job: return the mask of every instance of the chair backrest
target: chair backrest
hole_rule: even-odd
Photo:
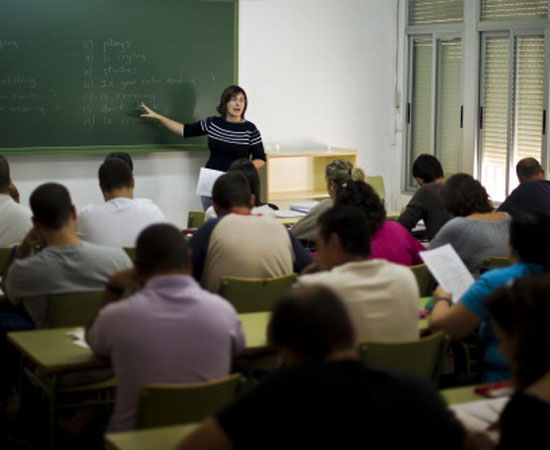
[[[512,263],[509,257],[503,257],[491,256],[483,259],[480,265],[480,273],[482,273],[493,269],[507,267],[511,265]]]
[[[386,342],[364,341],[359,344],[359,352],[361,359],[365,362],[376,366],[404,371],[412,373],[437,383],[441,375],[446,356],[448,352],[450,340],[448,336],[441,333],[437,333],[427,337],[412,341],[400,342]]]
[[[365,180],[367,184],[369,184],[378,195],[383,202],[385,201],[385,192],[384,181],[382,176],[367,176]]]
[[[285,276],[259,279],[255,278],[244,278],[225,276],[221,279],[219,294],[228,300],[234,306],[238,313],[258,312],[271,310],[275,302],[287,291],[296,279],[297,275],[293,273]]]
[[[188,214],[188,218],[187,227],[188,229],[201,227],[200,226],[204,223],[205,219],[205,212],[203,211],[189,211]]]
[[[3,273],[5,269],[9,259],[12,252],[12,247],[0,247],[0,277]]]
[[[136,248],[134,247],[123,247],[123,249],[131,260],[134,262],[135,262],[136,252]]]
[[[102,291],[89,291],[85,292],[75,292],[59,294],[54,294],[49,296],[47,313],[46,315],[45,326],[49,328],[77,326],[82,326],[86,325],[88,321],[97,309],[102,295]]]
[[[413,273],[416,279],[418,285],[420,297],[426,297],[432,295],[433,288],[434,282],[433,278],[429,270],[425,264],[417,264],[409,267]]]
[[[140,429],[188,423],[201,421],[231,401],[238,393],[241,381],[241,374],[234,374],[230,376],[202,383],[182,384],[148,384],[141,389],[139,399],[136,420],[136,428]]]

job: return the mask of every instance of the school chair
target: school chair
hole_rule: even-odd
[[[49,328],[53,328],[77,326],[85,326],[97,309],[102,295],[102,291],[89,291],[87,292],[75,292],[49,295],[48,306],[46,315],[45,326]]]
[[[203,211],[189,211],[188,214],[188,218],[187,227],[188,229],[197,228],[201,226],[204,223],[205,219],[205,212]]]
[[[10,258],[10,256],[12,252],[12,247],[0,247],[0,277],[1,277],[3,273]]]
[[[492,269],[508,267],[508,266],[513,265],[509,257],[504,257],[490,256],[483,259],[480,265],[480,274]]]
[[[134,247],[123,247],[123,250],[127,253],[128,257],[133,261],[131,262],[135,262],[136,254],[136,248]]]
[[[420,297],[427,297],[432,295],[434,281],[432,276],[429,270],[425,264],[416,264],[418,265],[409,266],[409,268],[413,273],[416,279],[418,285]]]
[[[382,176],[367,176],[365,180],[367,184],[369,184],[378,195],[384,204],[385,200],[385,192],[384,181]]]
[[[179,424],[198,422],[210,415],[231,401],[239,391],[242,378],[240,374],[234,374],[226,377],[206,382],[182,384],[147,384],[141,389],[138,404],[136,419],[136,428],[140,429]]]
[[[417,340],[396,342],[364,341],[359,343],[359,354],[362,361],[375,366],[403,371],[413,373],[419,376],[427,379],[437,384],[442,373],[444,364],[446,359],[450,343],[449,337],[442,333],[437,333]]]
[[[244,313],[270,311],[277,300],[287,291],[297,278],[296,274],[292,273],[281,277],[265,278],[246,278],[226,276],[222,277],[220,285],[219,294],[230,302],[234,306],[238,313]]]

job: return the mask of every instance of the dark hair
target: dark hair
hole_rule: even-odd
[[[0,192],[4,193],[7,192],[10,184],[10,170],[8,162],[4,156],[0,155]]]
[[[251,192],[255,197],[255,206],[261,206],[260,197],[260,182],[257,169],[251,161],[247,158],[239,158],[232,163],[228,168],[228,172],[239,172],[246,176],[250,187]]]
[[[103,162],[98,171],[98,176],[101,189],[108,192],[122,188],[131,187],[133,178],[131,170],[127,163],[118,158],[108,158]]]
[[[539,162],[534,158],[529,157],[520,160],[516,166],[516,173],[518,178],[520,182],[528,181],[535,176],[543,172],[543,169]]]
[[[413,177],[422,179],[424,183],[430,183],[439,178],[443,178],[444,174],[442,166],[438,159],[434,156],[429,154],[420,154],[415,160],[412,167],[412,173]]]
[[[237,171],[235,172],[229,172],[219,177],[214,184],[212,191],[212,200],[220,207],[225,210],[229,210],[231,207],[240,206],[250,206],[250,200],[251,190],[246,176]]]
[[[494,211],[486,191],[479,181],[475,180],[471,175],[463,173],[458,173],[446,180],[441,190],[441,198],[445,207],[451,216],[458,217],[465,217],[474,213],[486,213]]]
[[[190,254],[189,245],[186,238],[175,226],[163,223],[151,225],[145,228],[139,235],[136,242],[136,265],[144,274],[157,274],[174,270],[180,270],[186,268],[189,263]]]
[[[368,226],[368,221],[363,211],[356,207],[347,205],[338,204],[326,211],[319,217],[318,222],[320,235],[324,241],[328,241],[332,232],[337,235],[343,248],[347,253],[364,257],[369,257],[371,248],[371,237]]]
[[[227,112],[227,104],[231,99],[233,97],[240,93],[245,97],[245,103],[242,111],[241,116],[244,120],[246,110],[248,105],[248,101],[246,93],[240,86],[235,85],[231,85],[224,89],[221,95],[220,102],[216,109],[219,114],[225,119]]]
[[[125,162],[129,167],[131,172],[133,173],[134,168],[132,159],[129,153],[123,152],[112,152],[107,155],[104,160],[105,161],[108,159],[112,158],[116,158],[121,160]]]
[[[510,245],[522,262],[533,263],[537,263],[545,266],[545,268],[550,269],[550,253],[546,250],[550,248],[550,218],[546,216],[525,213],[523,214],[514,216],[510,225]]]
[[[322,286],[303,286],[292,290],[275,304],[268,328],[268,339],[271,344],[279,348],[287,348],[294,351],[309,362],[319,362],[323,360],[333,351],[352,349],[354,344],[354,333],[352,325],[346,310],[340,300],[329,288]]]
[[[500,288],[489,295],[485,300],[484,305],[491,318],[506,335],[513,340],[514,344],[511,349],[510,361],[512,372],[517,384],[520,389],[527,387],[542,377],[550,368],[550,328],[547,321],[550,316],[550,274],[529,275],[518,279],[510,286]]]
[[[366,216],[368,225],[368,229],[371,236],[375,234],[383,225],[386,217],[386,213],[384,205],[378,195],[370,185],[363,181],[350,181],[340,187],[336,194],[335,204],[339,204],[353,206],[360,208]]]
[[[33,213],[34,220],[45,227],[54,230],[58,230],[67,224],[72,212],[72,202],[69,192],[65,186],[57,183],[45,183],[36,188],[32,193],[30,197],[30,206]]]

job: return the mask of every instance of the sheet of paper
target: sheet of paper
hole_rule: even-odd
[[[297,211],[289,210],[277,210],[276,213],[276,217],[279,218],[287,218],[302,217],[306,215],[305,213]]]
[[[498,442],[498,431],[493,431],[487,432],[487,428],[494,423],[498,421],[500,415],[509,400],[509,397],[502,397],[504,398],[491,399],[455,405],[450,405],[450,409],[453,410],[457,417],[463,424],[466,428],[477,431],[485,431],[494,442]]]
[[[291,210],[300,212],[307,213],[313,208],[319,204],[319,202],[317,201],[306,201],[304,202],[300,202],[291,204],[290,207]]]
[[[419,253],[424,262],[434,277],[444,290],[453,294],[453,301],[457,301],[468,288],[475,280],[462,261],[450,243],[438,248],[424,251]]]
[[[200,170],[199,177],[197,185],[196,194],[204,196],[211,196],[213,186],[218,177],[224,174],[224,172],[206,168],[202,167]]]
[[[89,348],[89,346],[86,342],[84,336],[84,330],[80,328],[78,328],[73,330],[66,333],[67,336],[72,340],[73,344],[84,348]]]

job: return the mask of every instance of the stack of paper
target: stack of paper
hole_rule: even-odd
[[[296,211],[308,214],[310,210],[319,204],[319,202],[317,201],[306,201],[304,202],[300,202],[294,203],[290,205],[290,209]]]
[[[276,217],[279,218],[289,218],[302,217],[306,215],[304,214],[306,213],[297,211],[291,210],[277,210],[276,213]]]
[[[504,408],[509,400],[509,397],[485,400],[455,405],[450,405],[450,409],[454,411],[457,417],[467,429],[487,432],[488,436],[496,443],[498,440],[498,430],[492,430],[488,431],[488,428],[497,422]]]

